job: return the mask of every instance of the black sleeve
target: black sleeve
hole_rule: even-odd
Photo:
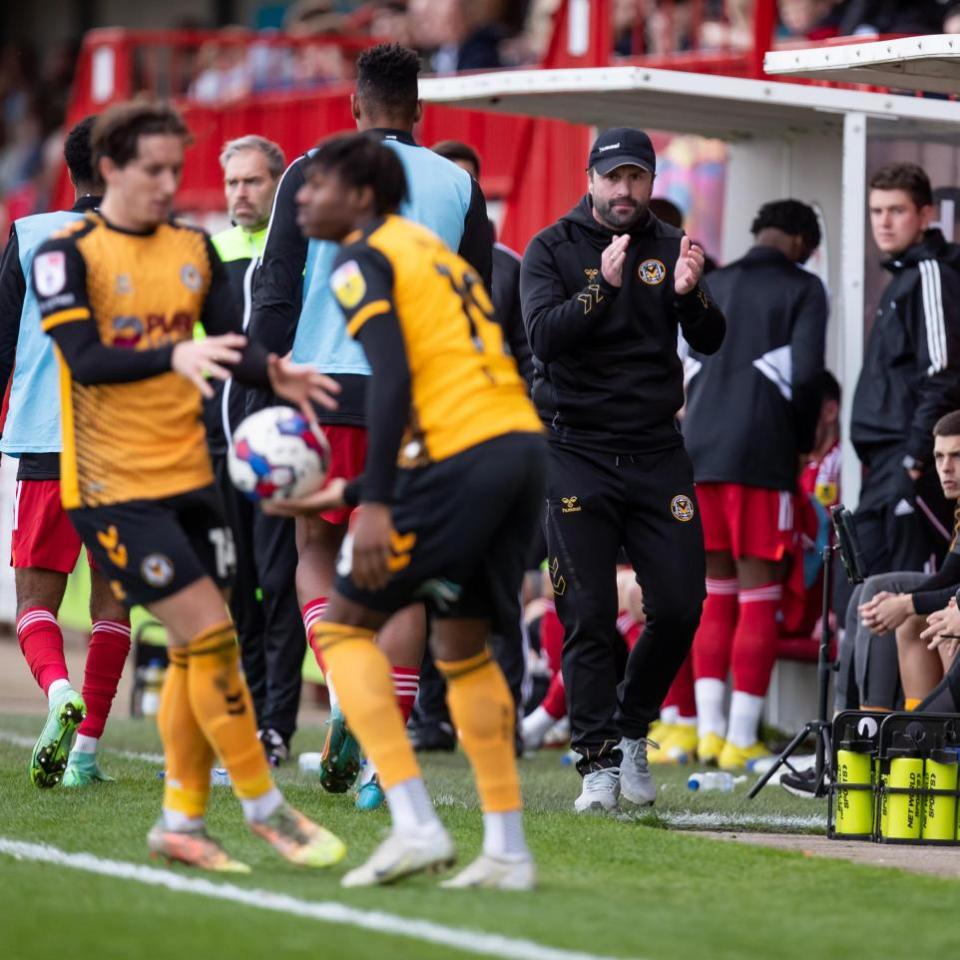
[[[494,271],[491,295],[496,317],[504,332],[505,339],[516,362],[521,375],[529,387],[532,383],[533,373],[532,354],[523,321],[520,299],[520,262],[511,252],[497,247],[494,251]]]
[[[685,295],[674,297],[674,306],[684,339],[697,352],[706,355],[711,355],[719,349],[723,342],[726,330],[725,316],[710,296],[705,286],[701,283]]]
[[[792,385],[792,399],[797,435],[798,452],[807,453],[813,448],[822,402],[822,379],[824,364],[828,308],[826,294],[822,282],[812,275],[797,306],[791,339]]]
[[[919,263],[920,280],[910,304],[914,341],[917,345],[917,360],[919,369],[918,398],[907,440],[907,454],[928,466],[932,460],[932,429],[937,420],[945,414],[960,407],[960,278],[954,270],[933,259]]]
[[[39,305],[42,329],[54,339],[75,381],[83,385],[132,382],[168,372],[171,368],[172,345],[140,351],[107,347],[102,342],[87,298],[85,261],[68,238],[48,241],[39,248],[33,262],[31,283]]]
[[[947,606],[950,598],[955,594],[960,583],[960,554],[952,550],[947,555],[940,569],[920,584],[912,593],[914,607],[917,614],[927,615]]]
[[[476,180],[471,179],[471,195],[470,204],[464,222],[464,230],[457,253],[474,268],[482,279],[485,289],[490,290],[492,281],[492,263],[493,229],[489,220],[485,198],[479,185]]]
[[[211,270],[211,279],[200,320],[206,333],[212,336],[242,332],[242,320],[226,270],[211,240],[206,237],[206,248]],[[232,376],[241,383],[256,386],[268,386],[267,365],[268,350],[261,344],[252,342],[248,339],[240,361],[231,367]]]
[[[301,159],[289,167],[282,178],[275,198],[260,268],[255,273],[250,320],[247,330],[250,340],[260,344],[270,352],[284,355],[291,349],[299,316],[308,243],[296,222],[297,209],[295,195],[304,182]]]
[[[571,297],[567,295],[562,277],[550,250],[541,238],[535,237],[530,243],[522,260],[520,278],[520,291],[523,319],[527,336],[533,355],[543,363],[549,363],[576,349],[581,342],[593,334],[599,324],[603,322],[619,289],[608,284],[599,273],[596,282],[589,284]]]
[[[0,263],[0,398],[4,393],[14,365],[26,285],[20,262],[18,238],[15,225],[11,226],[9,238]]]
[[[392,499],[398,451],[408,423],[411,400],[411,383],[404,342],[393,300],[393,271],[388,261],[381,253],[366,246],[356,245],[342,251],[335,262],[330,281],[334,294],[345,316],[348,333],[361,343],[372,369],[367,396],[368,453],[359,499],[364,502],[389,503]]]

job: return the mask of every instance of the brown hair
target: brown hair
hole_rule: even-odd
[[[164,103],[145,101],[120,103],[111,107],[100,116],[94,126],[91,137],[94,157],[94,169],[98,168],[101,157],[108,157],[119,167],[124,167],[137,157],[139,137],[143,136],[168,134],[182,137],[186,143],[191,141],[190,132],[180,113],[173,107]]]
[[[932,188],[928,175],[920,166],[912,163],[891,163],[882,167],[873,174],[869,183],[870,189],[887,190],[902,190],[909,194],[918,209],[933,204]]]
[[[470,163],[476,171],[479,179],[481,167],[479,155],[472,147],[463,142],[455,140],[444,140],[435,143],[431,149],[439,155],[453,162],[459,161]]]
[[[935,424],[933,430],[934,437],[947,437],[960,436],[960,410],[943,415]]]

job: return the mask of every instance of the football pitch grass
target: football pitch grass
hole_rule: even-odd
[[[346,862],[328,871],[303,871],[284,863],[244,828],[239,807],[228,788],[214,786],[209,817],[211,832],[254,870],[250,876],[221,876],[150,862],[143,840],[161,805],[159,741],[152,721],[111,720],[102,765],[120,781],[81,791],[38,791],[27,780],[28,745],[43,723],[39,717],[0,716],[0,957],[22,960],[68,957],[72,960],[192,960],[196,958],[408,958],[513,957],[535,960],[634,958],[645,960],[763,957],[937,956],[955,942],[949,918],[960,882],[693,836],[684,826],[822,832],[823,803],[799,800],[772,786],[751,802],[742,783],[733,794],[690,794],[684,785],[688,770],[661,771],[657,813],[617,818],[577,817],[569,810],[579,779],[554,750],[522,761],[527,833],[539,867],[542,887],[534,894],[440,890],[436,878],[419,877],[388,888],[343,891],[338,878],[368,855],[389,825],[386,812],[359,813],[348,796],[326,795],[313,777],[287,767],[277,777],[290,801],[340,835],[350,847]],[[427,756],[424,772],[443,819],[457,840],[461,865],[480,850],[480,817],[466,760],[458,754]],[[297,750],[318,749],[323,732],[316,727],[298,734]]]

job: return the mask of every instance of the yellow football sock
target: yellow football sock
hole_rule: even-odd
[[[157,719],[158,728],[164,747],[166,774],[164,784],[164,807],[192,818],[201,817],[205,811],[210,788],[210,774],[214,753],[196,720],[189,699],[186,649],[172,647],[169,651],[170,665],[166,671]]]
[[[912,712],[919,706],[922,701],[922,698],[905,698],[904,706],[906,711]]]
[[[401,713],[397,705],[388,658],[374,644],[374,631],[322,621],[311,627],[311,639],[315,649],[319,648],[330,673],[335,677],[338,701],[349,727],[376,768],[382,787],[387,790],[409,779],[421,776],[420,769],[407,736]]]
[[[188,683],[190,702],[201,729],[229,773],[236,795],[244,800],[260,797],[273,788],[273,781],[263,748],[258,738],[254,710],[249,691],[239,669],[239,651],[235,629],[232,623],[224,622],[197,635],[189,643]]]
[[[449,662],[436,661],[436,666],[446,678],[448,687],[447,700],[452,718],[465,752],[472,766],[483,813],[496,813],[520,810],[522,804],[515,752],[515,704],[501,670],[487,650],[474,657],[460,661]]]

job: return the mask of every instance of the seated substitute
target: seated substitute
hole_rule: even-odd
[[[147,836],[152,855],[218,871],[250,872],[206,833],[204,817],[214,756],[221,758],[251,828],[289,862],[319,867],[338,862],[346,852],[341,841],[288,805],[274,784],[257,732],[252,699],[240,670],[237,635],[221,592],[231,573],[233,546],[216,491],[201,415],[201,397],[213,395],[205,377],[228,378],[230,367],[243,382],[266,386],[311,414],[310,399],[332,406],[336,385],[325,376],[246,344],[223,266],[205,232],[169,218],[189,133],[181,117],[170,107],[146,103],[116,104],[99,118],[92,132],[94,163],[106,186],[99,213],[90,212],[41,245],[32,264],[32,283],[44,329],[59,351],[63,437],[61,492],[65,510],[117,599],[129,608],[142,603],[168,630],[170,668],[166,673],[158,717],[166,768],[162,816]],[[192,340],[197,321],[210,337]]]
[[[373,640],[392,613],[419,599],[433,606],[437,619],[431,642],[437,667],[446,678],[450,713],[476,777],[485,826],[482,855],[446,886],[531,889],[536,875],[522,829],[520,788],[514,752],[515,712],[510,690],[486,646],[499,595],[520,593],[526,551],[543,505],[546,453],[539,423],[477,274],[427,229],[395,215],[407,191],[403,167],[393,151],[362,135],[337,136],[321,145],[305,168],[306,179],[298,194],[298,222],[309,237],[342,243],[330,281],[352,336],[360,341],[372,369],[367,399],[369,451],[364,474],[352,482],[334,479],[326,489],[302,500],[263,504],[272,513],[295,514],[359,504],[355,523],[340,555],[335,587],[323,618],[311,626],[311,641],[336,676],[340,704],[349,725],[378,769],[393,821],[393,831],[365,864],[344,876],[344,886],[369,886],[453,863],[454,844],[433,809],[393,693],[389,661]]]

